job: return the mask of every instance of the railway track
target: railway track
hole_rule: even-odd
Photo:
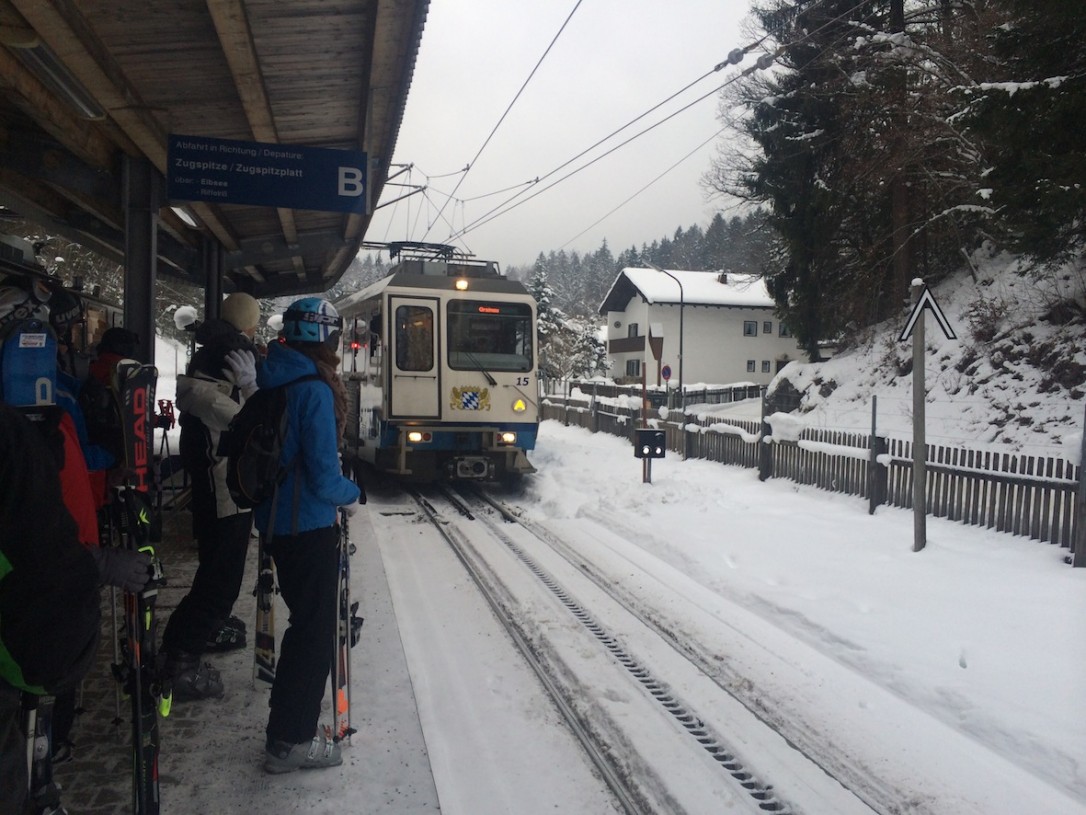
[[[585,563],[571,545],[522,518],[516,511],[475,488],[455,492],[430,488],[414,495],[421,512],[450,546],[575,735],[588,758],[626,813],[704,811],[705,800],[720,802],[717,811],[772,813],[833,812],[841,814],[878,812],[826,772],[815,760],[782,737],[766,714],[752,709],[727,687],[709,655],[681,641],[681,637]]]

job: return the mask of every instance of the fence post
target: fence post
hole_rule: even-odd
[[[869,514],[874,514],[877,506],[884,502],[888,473],[888,468],[879,464],[878,457],[886,452],[886,440],[877,435],[877,396],[873,396],[870,441],[870,453],[868,470]]]
[[[758,462],[759,460],[758,475],[760,481],[764,481],[773,476],[773,452],[766,440],[771,437],[772,430],[765,417],[766,409],[766,396],[767,388],[761,387],[761,436],[759,440]]]
[[[1079,462],[1078,485],[1075,503],[1075,518],[1074,535],[1071,543],[1073,550],[1072,567],[1086,567],[1086,412],[1084,412],[1083,433],[1081,441]]]
[[[681,407],[682,418],[679,425],[681,449],[681,455],[683,461],[687,460],[688,454],[688,444],[686,426],[686,419],[687,421],[685,406]]]
[[[599,415],[597,391],[597,383],[593,382],[593,388],[591,406],[591,432],[595,434],[599,432]]]

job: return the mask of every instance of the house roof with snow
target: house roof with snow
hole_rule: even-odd
[[[625,310],[633,297],[640,296],[649,304],[677,304],[753,308],[774,308],[775,304],[766,287],[763,279],[754,275],[710,272],[667,270],[668,274],[652,269],[627,267],[621,270],[599,308],[599,314]]]

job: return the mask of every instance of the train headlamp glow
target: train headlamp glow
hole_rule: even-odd
[[[516,443],[517,433],[510,431],[503,431],[498,434],[498,440],[499,444],[508,445],[512,445]]]
[[[527,405],[526,401],[522,398],[516,398],[512,404],[512,409],[514,413],[524,413],[527,409]]]
[[[430,432],[416,431],[409,431],[407,434],[407,440],[409,443],[416,444],[424,442],[428,442],[432,440],[432,436]]]
[[[455,288],[459,291],[466,291],[468,288],[468,280],[465,278],[458,278],[455,282]]]

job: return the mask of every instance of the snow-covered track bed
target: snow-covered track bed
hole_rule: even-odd
[[[597,767],[629,812],[702,812],[708,801],[715,802],[711,811],[777,813],[801,812],[870,813],[870,808],[748,710],[642,609],[614,594],[604,582],[589,577],[566,544],[527,525],[514,523],[516,511],[484,500],[484,494],[467,489],[458,495],[430,493],[421,503],[480,586],[494,612],[531,663]]]

